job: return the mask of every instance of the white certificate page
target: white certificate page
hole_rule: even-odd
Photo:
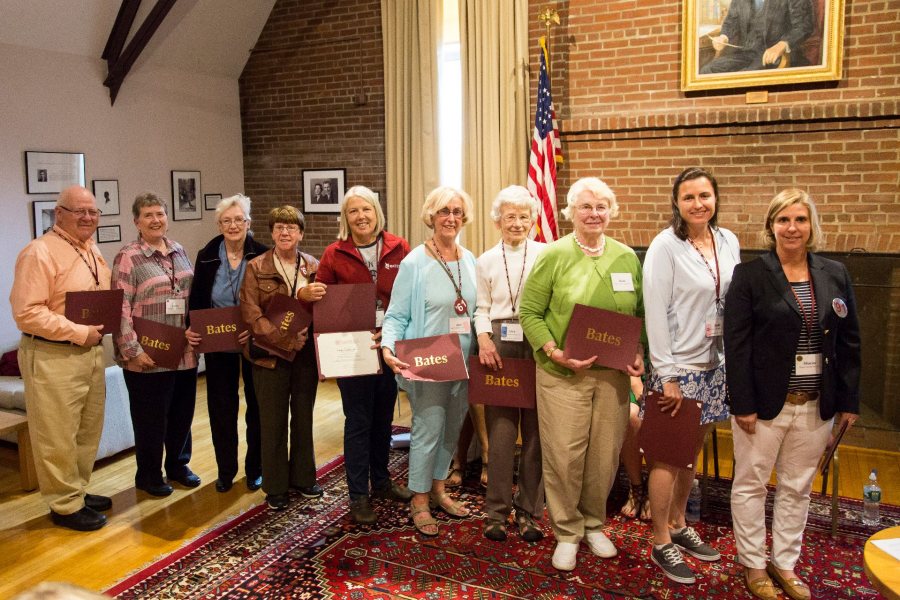
[[[315,333],[315,340],[320,379],[350,377],[375,374],[382,372],[378,354],[379,350],[371,348],[374,344],[371,331],[358,331],[354,332]]]

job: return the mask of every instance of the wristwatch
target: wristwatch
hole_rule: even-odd
[[[554,351],[558,350],[558,346],[552,346],[552,347],[548,349],[544,348],[543,350],[547,357],[551,358]]]

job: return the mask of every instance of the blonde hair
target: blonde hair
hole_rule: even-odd
[[[433,229],[434,224],[433,221],[434,215],[440,210],[446,207],[449,203],[455,199],[460,199],[463,204],[463,211],[462,222],[465,226],[470,220],[470,216],[472,212],[472,200],[466,192],[447,186],[441,186],[431,191],[426,198],[422,210],[422,220],[429,229]]]
[[[591,193],[597,200],[604,199],[608,200],[609,204],[609,214],[610,218],[614,218],[618,216],[619,209],[615,194],[607,184],[598,178],[594,177],[586,177],[578,180],[570,187],[567,196],[567,205],[561,212],[566,219],[571,221],[574,205],[578,200],[581,193],[586,191]]]
[[[377,237],[383,230],[385,226],[385,219],[383,211],[377,198],[372,190],[364,186],[358,185],[350,188],[344,195],[341,205],[341,210],[339,220],[339,230],[337,238],[340,240],[347,240],[350,236],[350,229],[346,213],[347,204],[350,198],[356,197],[364,201],[373,207],[376,215],[376,223],[374,234]]]
[[[772,227],[774,220],[778,214],[790,206],[796,204],[802,204],[808,211],[811,228],[811,232],[806,244],[807,251],[814,251],[824,245],[824,235],[822,231],[820,219],[815,204],[807,192],[796,188],[790,188],[782,191],[773,198],[767,210],[764,230],[760,233],[762,242],[769,250],[774,250],[776,246],[776,240]]]

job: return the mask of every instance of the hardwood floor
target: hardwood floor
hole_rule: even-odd
[[[103,590],[135,570],[175,550],[204,532],[262,502],[263,492],[247,492],[242,478],[226,495],[214,490],[216,471],[206,408],[205,381],[201,377],[193,429],[194,449],[191,467],[204,481],[200,488],[191,491],[180,487],[168,498],[154,499],[133,488],[134,462],[133,453],[125,452],[97,464],[90,488],[92,492],[112,496],[114,504],[107,526],[97,532],[80,533],[53,526],[47,516],[47,509],[37,492],[25,493],[20,490],[18,467],[14,446],[0,446],[0,598],[7,598],[42,581],[67,581],[94,590]],[[878,468],[885,502],[900,503],[900,453],[841,446],[840,495],[860,499],[863,482],[873,466]],[[342,453],[343,417],[338,389],[332,381],[320,384],[315,413],[315,437],[317,461],[321,464]],[[721,474],[730,478],[732,471],[732,456],[730,430],[719,431],[719,461]],[[402,394],[394,423],[409,426],[411,409]]]

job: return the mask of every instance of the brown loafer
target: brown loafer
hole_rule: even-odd
[[[751,581],[748,576],[748,573],[745,569],[743,577],[745,583],[748,590],[753,596],[762,600],[777,600],[778,596],[773,581],[768,577],[760,577]]]
[[[811,591],[807,584],[800,579],[794,577],[790,578],[784,577],[776,567],[769,561],[766,568],[767,573],[773,578],[784,591],[786,595],[795,600],[810,600],[811,596]]]

